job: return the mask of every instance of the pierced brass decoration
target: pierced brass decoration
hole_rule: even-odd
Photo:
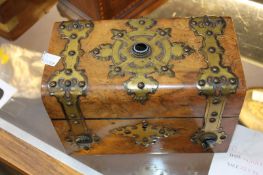
[[[173,65],[169,62],[172,60],[182,59],[193,52],[192,48],[185,44],[180,42],[170,42],[171,32],[171,28],[162,28],[152,29],[156,25],[156,21],[152,19],[142,19],[133,19],[128,21],[127,25],[133,30],[129,32],[125,30],[112,29],[111,31],[113,35],[112,38],[114,40],[113,44],[102,44],[91,51],[94,57],[102,61],[112,61],[113,65],[110,66],[109,78],[113,78],[117,76],[124,76],[128,74],[132,77],[123,84],[129,95],[132,95],[134,100],[144,103],[148,98],[148,94],[152,94],[155,93],[158,87],[158,81],[148,75],[155,73],[162,75],[173,77],[176,75],[172,69]]]
[[[135,143],[143,146],[146,147],[151,146],[149,145],[154,144],[161,138],[163,138],[171,136],[176,134],[177,132],[177,130],[168,128],[161,126],[157,126],[149,124],[145,121],[142,121],[142,122],[135,125],[129,126],[120,127],[116,129],[112,130],[112,133],[116,135],[121,135],[127,137],[131,137]]]
[[[197,36],[201,36],[203,39],[202,46],[200,49],[200,51],[204,57],[207,63],[207,68],[202,69],[198,78],[197,88],[199,89],[200,95],[203,95],[207,97],[207,103],[206,110],[204,118],[204,126],[200,130],[196,132],[192,138],[192,142],[201,144],[205,149],[211,148],[216,144],[221,144],[226,137],[226,133],[222,130],[221,125],[222,114],[226,100],[226,96],[230,94],[235,93],[238,86],[238,78],[231,72],[231,68],[226,66],[222,66],[222,61],[224,50],[221,46],[217,38],[218,36],[223,35],[226,23],[222,17],[209,17],[205,16],[203,17],[199,17],[191,18],[189,23],[190,27],[194,32]]]
[[[63,60],[64,69],[55,72],[50,79],[48,84],[48,88],[50,95],[55,96],[61,105],[64,111],[64,113],[70,127],[70,135],[68,140],[72,140],[81,148],[89,149],[91,147],[91,143],[99,140],[97,136],[93,135],[90,135],[83,116],[80,110],[79,105],[79,97],[86,95],[88,86],[87,85],[87,78],[84,73],[84,71],[77,68],[79,60],[79,57],[83,54],[83,50],[81,50],[80,40],[87,37],[93,28],[93,23],[90,21],[76,21],[74,22],[70,21],[68,22],[62,22],[59,27],[60,36],[68,41],[64,49],[61,53]]]

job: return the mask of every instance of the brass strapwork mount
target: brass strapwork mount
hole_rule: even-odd
[[[154,144],[159,140],[162,138],[166,138],[172,136],[173,136],[179,133],[177,129],[173,129],[158,125],[151,124],[144,120],[144,121],[141,122],[134,125],[130,125],[117,128],[112,130],[111,133],[115,134],[113,135],[118,135],[131,138],[135,144],[147,147]]]
[[[99,60],[104,61],[112,61],[108,75],[109,78],[114,78],[120,76],[130,76],[130,78],[125,81],[123,85],[128,94],[132,96],[134,100],[143,103],[149,99],[149,95],[154,93],[158,90],[159,82],[152,75],[156,73],[161,76],[175,77],[175,73],[173,70],[173,66],[172,61],[183,59],[194,52],[192,48],[186,44],[181,42],[175,42],[171,41],[171,36],[172,28],[156,28],[157,21],[152,19],[142,18],[140,19],[131,19],[126,23],[130,30],[114,29],[111,30],[112,34],[113,43],[107,43],[101,44],[97,47],[91,50],[92,55]]]
[[[221,144],[222,142],[227,136],[221,127],[222,114],[224,109],[225,102],[228,95],[235,93],[238,86],[238,79],[231,70],[231,67],[223,66],[222,61],[223,56],[224,58],[224,51],[223,47],[219,45],[218,36],[223,35],[226,24],[225,20],[221,17],[209,17],[205,16],[203,17],[199,17],[191,18],[189,22],[190,28],[194,31],[195,35],[203,37],[202,46],[199,51],[203,55],[205,60],[207,64],[206,68],[201,69],[198,79],[197,86],[199,90],[199,94],[204,96],[207,98],[207,102],[206,111],[204,117],[204,123],[203,127],[198,130],[194,135],[191,140],[195,143],[201,144],[205,150],[211,148],[216,144]]]
[[[99,137],[91,134],[87,127],[85,120],[79,107],[79,97],[86,95],[88,87],[88,79],[83,70],[78,70],[78,65],[80,56],[82,56],[83,52],[81,48],[80,40],[84,38],[88,37],[89,33],[93,30],[94,24],[90,21],[69,21],[67,22],[62,22],[59,26],[59,32],[62,39],[66,39],[68,41],[64,49],[61,53],[61,57],[63,58],[63,64],[64,68],[53,73],[48,83],[48,88],[50,95],[55,96],[61,105],[66,119],[69,125],[70,130],[68,136],[66,140],[79,148],[89,149],[92,143],[99,141]]]

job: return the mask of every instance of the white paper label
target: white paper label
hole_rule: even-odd
[[[210,168],[209,175],[262,175],[263,173],[263,133],[257,132],[239,125],[238,124],[231,143],[227,153],[217,153],[214,155],[212,163]]]
[[[263,91],[255,90],[253,90],[252,93],[252,100],[260,102],[263,102]]]
[[[17,89],[10,85],[4,81],[0,79],[0,109],[5,105],[12,96],[16,93]]]
[[[43,63],[47,65],[54,66],[58,63],[61,58],[60,56],[54,55],[47,52],[43,52],[41,59]]]

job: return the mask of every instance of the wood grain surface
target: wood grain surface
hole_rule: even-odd
[[[155,94],[150,95],[149,100],[143,105],[133,100],[124,89],[123,84],[130,76],[118,77],[110,79],[108,77],[109,67],[112,61],[100,61],[92,57],[92,55],[88,52],[103,43],[113,43],[112,38],[111,29],[124,29],[131,32],[131,29],[124,24],[128,21],[126,20],[95,21],[95,26],[89,37],[81,41],[82,47],[85,53],[80,59],[79,69],[84,69],[88,78],[88,96],[80,98],[80,107],[83,113],[86,118],[126,118],[143,117],[147,118],[160,117],[200,117],[204,115],[206,103],[205,97],[198,95],[198,91],[196,87],[197,77],[201,68],[205,68],[206,64],[204,58],[198,51],[202,43],[202,38],[193,34],[188,25],[189,18],[175,18],[173,19],[160,19],[152,30],[159,28],[172,28],[170,42],[183,42],[195,49],[194,53],[182,60],[171,60],[171,64],[174,64],[173,70],[175,73],[175,77],[160,76],[157,73],[151,74],[159,83],[159,87]],[[235,35],[233,24],[230,18],[224,17],[227,24],[223,35],[218,37],[221,45],[225,51],[223,58],[223,64],[227,66],[231,66],[232,70],[239,78],[239,86],[236,94],[228,96],[224,112],[222,117],[230,117],[239,115],[243,102],[246,88],[241,61],[237,45],[236,34]],[[60,106],[55,97],[50,97],[47,88],[48,79],[55,70],[64,69],[61,60],[56,67],[46,66],[44,72],[42,83],[42,95],[43,101],[48,113],[51,118],[65,118]],[[66,43],[66,39],[61,39],[58,32],[58,27],[59,23],[55,23],[49,47],[49,52],[53,54],[59,55],[64,48]]]
[[[142,0],[124,0],[126,1],[120,0],[109,1],[107,0],[69,0],[65,2],[67,2],[71,4],[83,13],[87,15],[89,17],[95,20],[102,19],[113,19],[111,18],[120,19],[125,19],[139,17],[148,14],[162,4],[168,0],[146,0],[148,1]]]
[[[0,147],[0,162],[3,162],[13,168],[17,170],[23,174],[32,175],[79,175],[81,174],[62,163],[34,147],[30,145],[1,129],[0,130],[0,138],[1,142]]]
[[[58,0],[48,0],[42,1],[44,0],[38,1],[34,0],[36,1],[31,0],[31,1],[26,0],[22,0],[16,1],[12,0],[13,7],[10,7],[12,11],[22,5],[22,10],[20,9],[16,11],[15,10],[16,15],[14,15],[18,20],[18,24],[14,29],[9,32],[7,32],[0,30],[0,36],[1,36],[10,40],[14,40],[17,38],[29,29],[32,25],[38,21],[40,17],[44,15],[57,1]],[[4,10],[3,13],[8,13],[9,9],[8,10]]]

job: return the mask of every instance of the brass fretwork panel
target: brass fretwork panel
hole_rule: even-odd
[[[174,129],[167,128],[167,127],[149,124],[148,122],[144,121],[142,121],[142,122],[135,125],[126,126],[117,128],[113,130],[112,131],[113,134],[132,138],[133,141],[137,144],[147,147],[151,145],[156,143],[160,138],[163,138],[175,135],[178,131]]]
[[[159,28],[153,29],[157,22],[152,19],[133,19],[128,21],[127,24],[133,31],[129,31],[116,29],[112,29],[112,39],[114,40],[113,44],[102,44],[91,51],[94,57],[95,57],[99,60],[106,61],[111,60],[113,65],[110,66],[109,77],[110,78],[117,76],[123,76],[128,75],[132,77],[123,84],[129,95],[133,95],[133,99],[142,103],[144,103],[148,98],[148,94],[154,94],[158,87],[158,81],[149,74],[156,73],[167,76],[174,77],[175,73],[172,69],[174,64],[171,64],[171,60],[183,59],[185,56],[189,55],[193,52],[192,48],[185,44],[180,42],[170,42],[171,32],[171,28]]]

